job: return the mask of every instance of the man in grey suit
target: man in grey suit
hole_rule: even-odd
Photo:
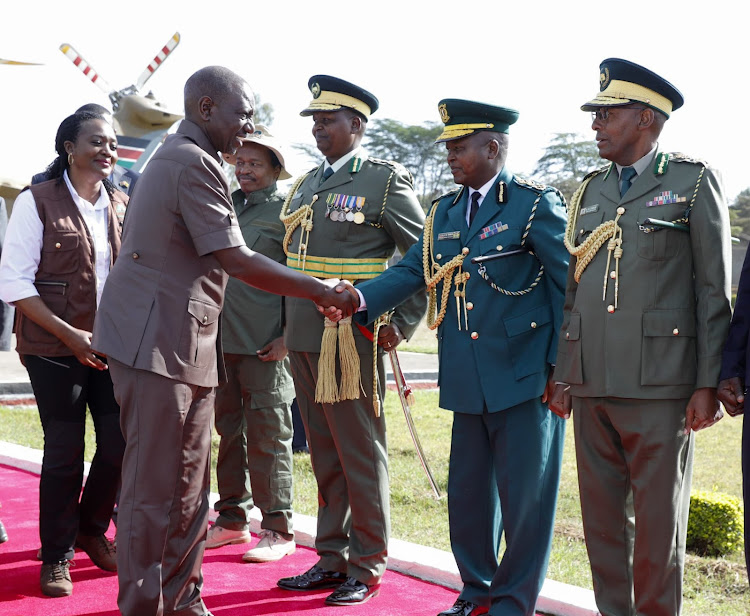
[[[123,465],[118,534],[119,609],[124,616],[203,616],[208,612],[201,598],[201,566],[207,530],[211,427],[215,387],[224,376],[219,319],[228,275],[277,294],[308,298],[327,307],[337,303],[338,294],[321,281],[293,271],[245,247],[218,152],[234,153],[245,136],[253,132],[254,95],[246,82],[230,70],[212,65],[192,74],[185,86],[185,117],[176,134],[170,135],[149,164],[129,205],[123,236],[122,256],[111,270],[97,314],[92,347],[108,357],[126,443]],[[345,313],[352,313],[351,303],[342,304]]]
[[[679,616],[680,610],[695,431],[710,426],[722,416],[716,396],[722,349],[730,319],[729,284],[730,242],[728,212],[719,176],[702,161],[660,151],[658,139],[668,116],[683,104],[682,94],[671,84],[645,67],[612,57],[600,65],[600,93],[581,108],[591,112],[600,155],[612,163],[588,175],[570,203],[565,240],[571,258],[555,374],[558,384],[549,408],[567,418],[575,408],[574,425],[583,523],[598,609],[603,616]]]

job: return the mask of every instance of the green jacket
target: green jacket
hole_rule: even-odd
[[[625,208],[617,224],[622,228],[622,258],[617,269],[613,255],[609,263],[606,240],[576,282],[573,275],[577,259],[572,257],[569,269],[562,328],[559,339],[555,380],[570,384],[572,396],[648,399],[688,399],[696,388],[717,387],[722,349],[730,318],[730,231],[727,206],[718,174],[701,161],[656,152],[653,164],[635,180],[623,199],[619,197],[618,174],[613,164],[591,174],[578,208],[575,227],[569,227],[568,238],[578,245],[601,224],[616,219],[618,208]],[[672,221],[683,217],[689,208],[689,230],[661,229],[646,233],[640,226],[648,218]],[[616,310],[614,306],[616,285],[619,289]]]
[[[363,151],[321,184],[324,167],[323,163],[308,174],[289,200],[289,212],[294,212],[303,205],[313,203],[313,227],[307,242],[306,272],[312,273],[317,264],[326,259],[339,260],[357,259],[370,260],[375,264],[387,261],[397,248],[403,256],[420,236],[424,223],[424,213],[413,190],[411,174],[401,165],[393,162],[370,158]],[[297,298],[286,298],[286,320],[285,341],[290,351],[319,353],[322,337],[324,320],[311,301]],[[426,307],[426,294],[420,291],[397,307],[392,320],[407,338],[412,335],[424,314]],[[350,221],[339,222],[330,216],[336,200],[355,202],[366,220],[361,224]],[[372,344],[354,327],[355,339],[358,351],[363,354],[372,354]],[[292,236],[288,252],[299,255],[301,230],[298,226]],[[297,268],[296,258],[289,258],[288,265]],[[321,272],[317,275],[322,278],[330,276]],[[350,278],[355,284],[358,278]],[[329,201],[331,206],[327,216]]]
[[[227,283],[222,314],[222,340],[224,353],[254,355],[269,342],[283,334],[283,297],[254,288],[232,277]],[[285,263],[286,259],[282,246],[284,227],[278,218],[285,196],[279,193],[275,183],[266,189],[250,193],[247,197],[240,189],[231,194],[241,231],[248,248],[281,263]]]

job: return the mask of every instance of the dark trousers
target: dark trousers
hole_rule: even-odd
[[[116,397],[121,406],[121,423],[126,442],[119,507],[117,556],[119,589],[118,604],[122,616],[202,616],[207,610],[201,598],[202,578],[201,568],[207,531],[211,432],[215,396],[213,388],[196,386],[147,371],[136,369],[110,358],[110,364]]]
[[[746,566],[749,583],[750,581],[750,420],[743,414],[742,455],[743,487],[745,538],[745,552]]]
[[[73,356],[47,358],[26,354],[23,359],[29,375],[37,404],[44,435],[44,452],[40,481],[39,523],[43,562],[50,563],[73,558],[77,533],[88,535],[101,535],[107,530],[114,505],[124,449],[124,442],[119,423],[119,408],[115,400],[109,372],[86,367]],[[91,413],[95,428],[97,446],[85,487],[81,496],[84,465],[84,436],[87,405]]]

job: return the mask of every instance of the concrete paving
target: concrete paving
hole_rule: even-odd
[[[21,363],[18,355],[15,350],[7,352],[0,352],[0,395],[31,395],[32,391],[27,372]],[[405,352],[400,352],[398,355],[405,378],[410,384],[417,383],[436,386],[438,367],[438,359],[436,354],[429,354]],[[390,361],[386,361],[387,381],[392,382],[391,365]],[[15,349],[15,337],[13,337],[11,348]]]

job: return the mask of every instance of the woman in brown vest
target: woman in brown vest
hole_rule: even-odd
[[[125,444],[119,427],[119,413],[106,363],[92,353],[90,343],[95,313],[104,283],[119,250],[122,221],[128,198],[107,180],[117,160],[117,140],[112,126],[99,114],[84,111],[67,117],[58,128],[55,145],[58,156],[46,171],[52,179],[24,190],[15,202],[0,263],[0,298],[17,307],[17,349],[30,377],[45,438],[40,484],[41,590],[47,596],[65,596],[73,593],[69,567],[76,547],[85,551],[96,565],[108,571],[116,570],[115,546],[105,535],[113,508]],[[87,406],[91,413],[96,431],[97,450],[82,494],[84,437]]]

